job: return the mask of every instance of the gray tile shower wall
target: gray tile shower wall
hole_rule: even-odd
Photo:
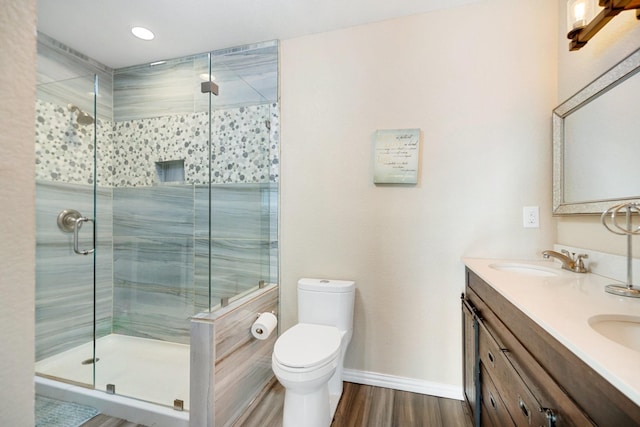
[[[188,319],[194,312],[194,209],[193,186],[188,185],[121,188],[113,188],[114,243],[113,247],[114,269],[114,333],[184,343],[188,343]]]
[[[192,185],[162,185],[158,186],[128,188],[114,187],[113,194],[114,237],[149,237],[182,238],[193,237],[194,231],[194,189]]]
[[[96,281],[96,329],[98,337],[111,333],[113,306],[112,197],[109,164],[112,117],[112,76],[113,70],[67,47],[44,34],[38,33],[36,124],[35,142],[36,160],[36,357],[39,360],[89,341],[93,338],[94,255],[83,256],[73,253],[73,235],[59,230],[56,219],[61,210],[71,208],[96,221],[95,277]],[[96,127],[102,151],[97,151],[97,164],[94,159],[94,125],[79,125],[67,104],[72,104],[95,117],[93,92],[95,88],[94,74],[98,76],[97,118]],[[89,222],[80,231],[82,249],[91,245]],[[94,204],[94,185],[97,179],[98,185]]]
[[[208,286],[208,275],[211,270],[211,289],[213,305],[217,304],[221,298],[231,297],[255,287],[260,280],[272,283],[277,283],[277,270],[272,263],[278,263],[270,258],[277,254],[273,248],[277,251],[277,221],[272,218],[277,217],[277,184],[256,184],[211,185],[210,219],[211,223],[211,249],[208,243],[209,224],[208,205],[208,187],[196,186],[196,282],[198,287],[196,291],[199,296],[196,300],[202,310],[208,306],[206,298]],[[211,265],[209,265],[209,249],[211,253]]]
[[[39,32],[37,43],[37,71],[38,99],[52,103],[66,108],[68,103],[72,103],[93,115],[94,105],[94,75],[98,76],[98,96],[95,101],[97,105],[97,115],[100,120],[113,121],[113,69],[102,64],[83,54],[68,47],[45,34]]]
[[[36,356],[38,360],[90,341],[93,335],[93,255],[84,256],[73,253],[73,234],[62,232],[57,225],[57,216],[64,209],[71,208],[90,218],[94,218],[93,186],[37,181],[36,192]],[[111,333],[112,313],[112,243],[111,188],[99,188],[96,198],[96,302],[97,334],[101,336]],[[79,232],[81,248],[86,249],[92,246],[90,223],[86,223]]]
[[[276,275],[271,265],[271,235],[275,235],[270,218],[276,206],[270,206],[274,189],[271,184],[228,184],[211,186],[211,219],[209,219],[209,188],[204,186],[174,185],[113,189],[114,241],[114,332],[130,335],[188,343],[188,320],[190,316],[209,307],[209,271],[211,271],[212,304],[216,305],[222,297],[232,297],[257,286],[259,280],[273,281]],[[209,223],[211,223],[211,240],[209,240]],[[211,249],[211,264],[208,258]]]
[[[252,106],[277,102],[278,85],[278,41],[272,41],[211,52],[211,71],[207,53],[186,57],[161,61],[153,65],[143,64],[114,70],[114,120],[118,122],[167,116],[174,116],[209,111],[210,101],[213,110],[232,109],[244,106]],[[213,96],[209,100],[209,94],[200,92],[200,84],[208,79],[209,74],[220,88],[218,96]]]
[[[201,93],[199,74],[208,73],[208,54],[199,55],[168,60],[155,65],[144,64],[114,70],[114,121],[119,122],[168,116],[177,116],[191,113],[208,111],[208,101],[199,110],[195,108],[196,98],[202,98],[208,100],[208,95]]]
[[[96,255],[98,328],[100,336],[111,332],[183,343],[189,343],[189,316],[209,308],[209,291],[208,188],[186,185],[127,188],[101,188],[98,192],[96,220],[98,234]],[[92,257],[78,255],[72,252],[72,236],[59,230],[56,223],[57,214],[64,208],[73,208],[93,218],[93,186],[39,181],[37,188],[37,299],[36,303],[38,359],[45,357],[90,340],[92,335]],[[276,271],[271,264],[270,250],[277,250],[277,245],[270,242],[270,211],[265,199],[273,198],[273,185],[266,184],[216,185],[212,190],[212,241],[211,280],[213,306],[223,297],[231,297],[255,287],[259,280],[276,281]],[[91,245],[87,228],[81,231],[81,245]]]

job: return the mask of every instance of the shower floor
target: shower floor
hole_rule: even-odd
[[[95,364],[95,389],[106,391],[108,384],[114,384],[116,394],[172,407],[176,398],[183,401],[185,410],[189,409],[189,385],[190,345],[180,344],[116,334],[112,334],[96,340],[96,356],[99,360]],[[81,363],[92,358],[93,343],[90,342],[42,360],[36,363],[36,372],[49,377],[57,377],[63,380],[91,385],[93,381],[93,365]]]

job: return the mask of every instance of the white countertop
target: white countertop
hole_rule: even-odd
[[[519,261],[515,260],[464,258],[464,263],[468,267],[566,347],[638,405],[640,405],[640,353],[608,339],[591,328],[588,322],[593,315],[613,315],[634,316],[640,320],[640,298],[622,297],[606,293],[604,289],[606,285],[619,282],[592,273],[580,274],[561,269],[558,261]],[[494,269],[490,265],[503,263],[532,265],[551,269],[558,275],[551,277],[541,277]]]

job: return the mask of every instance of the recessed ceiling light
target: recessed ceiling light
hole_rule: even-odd
[[[132,34],[138,38],[144,40],[151,40],[155,37],[154,33],[150,30],[146,28],[142,27],[133,27],[131,30]]]

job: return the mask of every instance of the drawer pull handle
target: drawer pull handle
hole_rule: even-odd
[[[493,354],[489,351],[487,353],[489,361],[492,363],[490,364],[494,364],[495,362]]]
[[[547,423],[547,427],[555,427],[556,425],[556,416],[553,410],[551,409],[545,408],[540,410],[542,411],[540,412],[544,412]]]
[[[494,398],[490,392],[489,394],[489,398],[491,406],[495,409],[496,409],[496,403],[494,399]]]
[[[518,404],[523,414],[529,421],[530,424],[530,413],[525,404],[522,400],[520,396],[518,398]]]

